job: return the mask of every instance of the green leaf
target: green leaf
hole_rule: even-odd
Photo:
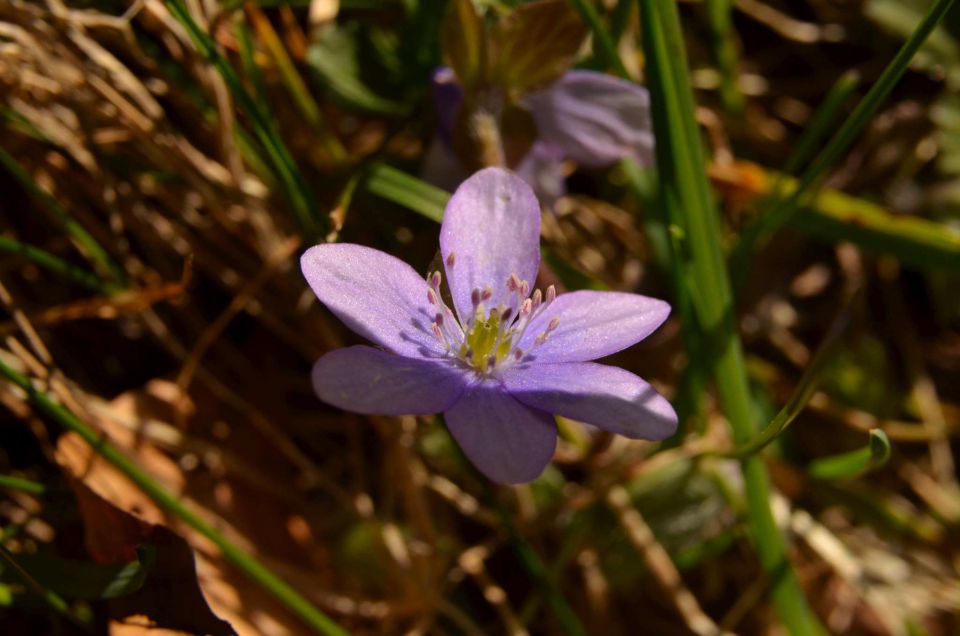
[[[326,30],[309,48],[305,60],[322,84],[347,105],[366,112],[388,115],[402,115],[408,110],[404,105],[376,94],[361,80],[361,69],[358,59],[358,39],[359,35],[358,24],[354,22],[347,27],[333,27]]]
[[[143,586],[155,562],[156,550],[152,545],[142,545],[137,547],[137,559],[124,564],[110,565],[61,557],[46,551],[33,554],[22,554],[14,555],[18,564],[40,585],[66,599],[93,600],[117,598],[134,594]]]

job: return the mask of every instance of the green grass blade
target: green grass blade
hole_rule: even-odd
[[[786,175],[794,176],[800,168],[814,157],[818,148],[822,147],[832,127],[839,117],[843,107],[860,86],[861,80],[860,73],[854,70],[842,74],[830,89],[806,126],[784,164],[781,171]]]
[[[804,213],[794,216],[788,223],[789,228],[831,243],[850,242],[867,251],[894,256],[904,264],[922,270],[938,268],[960,273],[960,232],[956,228],[919,217],[892,213],[868,201],[830,189],[820,189],[812,199],[803,206]],[[797,187],[797,181],[789,177],[763,172],[754,172],[761,177],[755,189],[762,196],[768,193],[779,183],[782,192],[789,194]],[[744,264],[749,265],[749,253],[744,252]]]
[[[783,195],[796,190],[796,183],[792,181],[792,188],[785,187],[789,177],[794,176],[797,171],[814,156],[818,148],[822,146],[832,126],[839,116],[841,109],[860,84],[859,74],[854,71],[843,74],[832,87],[796,143],[783,168],[766,197],[760,202],[756,220],[742,231],[730,258],[732,276],[738,289],[745,279],[751,256],[758,241],[776,230],[778,219],[770,213],[783,204]]]
[[[818,459],[812,462],[808,468],[808,473],[816,479],[829,480],[847,479],[860,476],[887,463],[891,454],[891,444],[887,435],[881,429],[874,429],[869,432],[869,441],[866,447],[845,453]]]
[[[250,7],[247,12],[248,19],[252,22],[267,50],[274,60],[283,82],[297,107],[326,151],[334,162],[341,163],[347,159],[348,153],[338,138],[330,132],[326,126],[319,106],[309,91],[272,24],[262,12],[255,7]]]
[[[0,475],[0,487],[10,488],[27,492],[34,494],[41,495],[45,493],[46,489],[44,485],[40,483],[12,476],[4,475]]]
[[[177,517],[216,545],[225,558],[291,610],[317,633],[329,636],[347,636],[347,632],[335,623],[313,604],[248,553],[227,538],[203,518],[183,504],[180,498],[162,487],[153,477],[65,407],[55,402],[44,393],[35,389],[28,378],[16,371],[0,360],[0,375],[25,392],[29,400],[38,411],[66,430],[73,431],[86,441],[97,453],[119,470],[162,508]]]
[[[850,315],[845,312],[835,323],[808,364],[789,400],[765,428],[747,442],[724,455],[728,457],[742,459],[760,452],[776,439],[803,410],[817,386],[822,372],[838,351],[842,342],[842,338],[848,330],[852,322]]]
[[[431,220],[438,222],[442,221],[445,206],[451,195],[444,190],[430,184],[390,166],[382,164],[376,164],[370,167],[363,185],[366,191],[398,204],[418,213]]]
[[[112,258],[84,227],[71,216],[59,203],[53,196],[41,188],[33,179],[5,149],[0,146],[0,162],[42,207],[61,224],[64,229],[77,245],[80,250],[101,273],[112,278],[115,282],[120,283],[126,280],[126,272]]]
[[[224,80],[239,106],[249,118],[255,133],[281,183],[295,215],[302,229],[308,236],[323,235],[328,231],[328,221],[317,205],[316,201],[287,147],[279,136],[269,114],[263,110],[253,97],[247,92],[235,70],[219,51],[214,41],[196,22],[181,0],[164,0],[165,5],[174,17],[184,28],[200,53],[209,61]]]
[[[109,295],[116,293],[121,289],[119,286],[103,281],[99,277],[41,249],[7,237],[0,237],[0,251],[16,254],[42,267],[67,278],[90,290]]]
[[[616,72],[622,79],[629,79],[629,75],[619,56],[615,42],[604,26],[594,4],[588,0],[569,0],[587,24],[594,36],[595,42],[606,64]]]
[[[746,443],[754,434],[750,396],[742,348],[734,319],[731,287],[721,249],[719,222],[706,173],[703,151],[694,113],[693,98],[676,4],[665,0],[639,0],[657,147],[657,161],[665,201],[674,206],[681,216],[685,242],[691,258],[691,276],[696,288],[690,292],[709,346],[716,356],[714,372],[718,391],[732,428],[735,443]],[[774,520],[770,505],[770,485],[765,466],[759,457],[751,456],[742,462],[747,499],[749,528],[763,568],[770,581],[774,602],[781,619],[794,635],[818,634],[823,631],[810,610],[788,560],[786,543]]]
[[[706,7],[708,22],[711,32],[711,43],[713,50],[713,56],[720,75],[720,94],[721,102],[727,111],[733,113],[740,113],[744,106],[744,99],[738,85],[738,56],[737,45],[731,21],[731,13],[732,9],[730,0],[706,0]]]
[[[793,217],[802,206],[804,195],[820,181],[827,169],[834,165],[852,145],[859,134],[879,108],[906,71],[910,61],[953,4],[955,0],[937,0],[922,21],[841,127],[804,172],[792,194],[777,208],[763,218],[763,227],[755,239],[758,243]]]

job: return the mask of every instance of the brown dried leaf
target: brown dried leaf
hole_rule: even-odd
[[[491,82],[506,90],[508,95],[514,100],[524,93],[543,86],[557,79],[571,67],[588,34],[588,29],[566,0],[542,0],[518,7],[498,22],[491,34]]]

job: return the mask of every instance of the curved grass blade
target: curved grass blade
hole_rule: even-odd
[[[821,458],[812,462],[808,468],[808,473],[816,479],[829,480],[847,479],[863,475],[886,464],[891,454],[891,444],[887,435],[881,429],[874,429],[869,432],[869,440],[868,445],[860,449],[832,456]]]
[[[776,439],[802,411],[812,395],[820,379],[822,372],[838,351],[842,342],[842,337],[848,330],[852,323],[849,313],[844,312],[835,322],[805,370],[787,403],[763,430],[747,442],[722,455],[732,458],[743,459],[760,452]]]

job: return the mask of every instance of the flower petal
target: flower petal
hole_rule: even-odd
[[[515,398],[527,405],[592,425],[631,438],[661,440],[670,436],[676,431],[678,420],[672,405],[646,382],[632,373],[620,368],[588,362],[576,363],[532,364],[512,368],[502,375],[503,384]]]
[[[457,403],[444,414],[449,430],[472,463],[489,478],[499,483],[514,484],[531,481],[540,475],[553,456],[557,435],[555,421],[550,414],[525,406],[509,395],[498,382],[488,381],[468,389]]]
[[[568,72],[544,90],[533,93],[524,98],[524,104],[532,113],[537,125],[540,139],[560,146],[569,158],[583,165],[600,167],[629,156],[651,157],[654,143],[648,93],[644,88],[630,82],[601,73],[580,70]]]
[[[463,321],[472,315],[471,291],[490,285],[493,294],[486,306],[491,307],[503,304],[514,306],[506,284],[512,272],[534,284],[539,264],[540,209],[533,191],[520,177],[500,168],[487,168],[476,173],[460,185],[447,205],[440,233],[440,243],[452,296],[458,314]]]
[[[361,345],[334,350],[321,357],[314,365],[312,375],[314,390],[321,400],[345,410],[367,414],[390,415],[425,415],[444,411],[457,401],[467,385],[467,375],[452,365],[443,362],[406,357]]]
[[[582,290],[560,295],[532,319],[518,344],[519,348],[538,363],[567,362],[583,362],[603,357],[624,349],[646,338],[665,321],[670,311],[669,305],[662,300],[629,293]],[[546,331],[553,318],[559,319],[556,329],[549,333],[547,340],[539,345],[535,345],[536,336]]]
[[[433,334],[431,328],[436,311],[427,300],[427,282],[404,262],[386,253],[363,246],[348,244],[322,244],[308,249],[301,258],[301,267],[304,275],[318,299],[352,330],[362,336],[399,354],[420,357],[437,357],[444,354],[443,347]]]
[[[441,137],[446,143],[450,144],[452,137],[456,114],[463,96],[463,92],[456,80],[456,76],[450,67],[438,67],[433,73],[431,79],[431,92],[438,119],[438,131]]]
[[[562,163],[563,157],[563,151],[557,147],[542,141],[536,141],[516,168],[517,175],[524,179],[534,190],[539,199],[546,204],[551,205],[566,193],[565,175]]]

